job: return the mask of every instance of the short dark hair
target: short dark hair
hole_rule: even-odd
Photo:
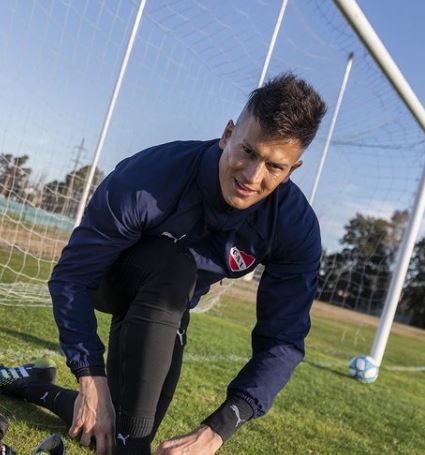
[[[251,92],[245,109],[257,119],[265,134],[271,137],[281,137],[298,140],[304,149],[312,142],[322,119],[326,111],[326,104],[318,93],[305,81],[288,72],[280,75],[268,81],[261,87]]]

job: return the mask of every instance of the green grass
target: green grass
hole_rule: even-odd
[[[17,282],[26,283],[35,281],[39,283],[41,281],[47,282],[51,272],[51,260],[43,260],[37,259],[31,255],[27,254],[25,255],[15,247],[0,247],[0,277],[1,283],[13,283]]]
[[[362,384],[346,376],[346,365],[351,357],[361,352],[369,352],[375,329],[367,325],[314,317],[312,330],[307,340],[307,356],[285,389],[280,393],[268,415],[247,424],[231,439],[219,453],[224,454],[303,454],[425,454],[425,373],[392,371],[391,366],[425,366],[425,335],[421,337],[391,335],[380,377],[372,386]],[[181,380],[174,400],[159,432],[157,441],[191,430],[222,402],[228,382],[237,374],[250,354],[250,334],[254,321],[255,309],[253,305],[245,302],[224,298],[222,303],[206,314],[193,314],[189,330],[189,340]],[[0,362],[17,364],[48,352],[59,365],[59,384],[76,389],[76,384],[66,367],[57,344],[57,334],[49,309],[0,308]],[[15,418],[5,439],[20,453],[29,454],[37,441],[55,431],[65,432],[65,428],[56,417],[30,404],[18,402],[3,396],[0,399],[0,412],[6,408]],[[108,317],[101,315],[99,319],[100,334],[107,340]],[[67,447],[71,455],[88,453],[67,439]]]
[[[0,214],[2,218],[2,226],[14,228],[15,229],[17,225],[32,231],[43,235],[47,235],[53,238],[57,238],[59,236],[69,236],[70,232],[70,229],[66,229],[56,226],[50,226],[43,224],[36,224],[32,221],[25,220],[25,217],[13,210],[6,211],[0,211]],[[50,212],[53,217],[55,215],[51,212]]]

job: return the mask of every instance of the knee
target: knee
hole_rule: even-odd
[[[190,251],[185,247],[165,237],[146,237],[126,252],[121,261],[124,280],[131,283],[132,293],[138,296],[139,301],[144,299],[153,300],[155,304],[172,311],[177,310],[181,312],[185,310],[189,301],[192,297],[196,282],[197,272],[196,263]]]

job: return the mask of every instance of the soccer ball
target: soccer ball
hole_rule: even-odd
[[[350,362],[349,367],[349,374],[353,377],[364,383],[372,383],[378,378],[379,368],[372,357],[363,355],[358,355],[353,358]]]

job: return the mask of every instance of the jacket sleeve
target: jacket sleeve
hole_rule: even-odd
[[[99,185],[87,207],[81,223],[73,232],[67,245],[64,249],[59,261],[55,267],[49,282],[49,290],[52,296],[54,316],[59,329],[60,342],[67,359],[67,364],[74,374],[80,369],[91,367],[104,367],[104,347],[97,333],[97,324],[90,295],[98,286],[101,278],[121,252],[139,240],[143,226],[145,203],[139,193],[128,187],[112,173]]]
[[[275,397],[288,381],[294,369],[304,357],[304,339],[310,330],[310,321],[309,312],[316,294],[321,250],[320,232],[316,217],[313,215],[308,227],[302,230],[306,234],[300,239],[291,241],[291,250],[275,250],[267,263],[259,285],[257,297],[257,321],[252,334],[252,357],[228,387],[228,396],[238,396],[245,399],[253,409],[255,418],[263,415],[269,410]]]

